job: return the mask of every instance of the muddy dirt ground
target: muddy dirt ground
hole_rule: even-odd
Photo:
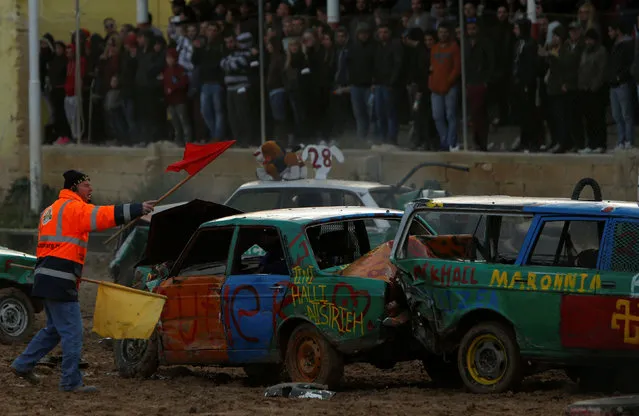
[[[513,394],[479,396],[452,390],[434,389],[418,361],[398,365],[392,370],[380,370],[368,365],[354,365],[347,367],[343,388],[330,400],[270,398],[263,398],[264,388],[249,387],[243,370],[176,367],[162,368],[153,379],[143,380],[122,379],[117,375],[111,350],[100,343],[100,338],[92,332],[92,315],[96,292],[96,286],[84,282],[80,290],[85,332],[84,357],[91,365],[85,372],[85,383],[99,386],[100,392],[93,394],[71,394],[58,391],[59,370],[38,365],[37,372],[45,377],[41,386],[34,387],[12,375],[8,369],[12,359],[22,351],[24,345],[8,346],[0,345],[0,387],[0,414],[4,416],[15,415],[90,415],[94,416],[155,415],[303,415],[307,416],[333,414],[354,416],[383,414],[396,415],[450,416],[457,415],[513,415],[540,416],[561,415],[565,406],[577,400],[596,397],[577,394],[575,385],[560,372],[548,372],[527,379],[521,392]],[[91,258],[85,269],[85,276],[107,280],[106,258]],[[44,314],[39,314],[40,326]],[[59,346],[53,353],[60,354]]]

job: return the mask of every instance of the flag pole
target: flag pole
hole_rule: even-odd
[[[162,201],[167,198],[175,192],[188,181],[196,175],[189,175],[174,186],[161,197],[156,201],[155,205],[159,204]],[[123,232],[128,229],[138,221],[139,217],[132,220],[106,240],[102,243],[105,245],[109,244],[109,243]]]

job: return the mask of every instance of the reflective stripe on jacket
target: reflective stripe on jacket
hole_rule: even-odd
[[[60,191],[58,200],[44,210],[40,217],[38,242],[36,254],[37,258],[32,295],[36,297],[62,301],[77,301],[77,280],[81,275],[87,252],[89,232],[103,230],[127,223],[130,219],[142,216],[142,204],[126,204],[114,206],[98,206],[86,203],[74,192],[67,189]]]

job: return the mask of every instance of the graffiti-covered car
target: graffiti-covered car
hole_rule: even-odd
[[[334,386],[340,382],[345,364],[360,360],[388,369],[396,362],[415,358],[423,349],[411,335],[410,324],[399,316],[402,312],[401,300],[393,290],[392,278],[397,270],[389,263],[390,246],[371,247],[366,223],[379,219],[399,224],[403,212],[376,208],[330,207],[274,210],[228,216],[191,228],[168,221],[165,225],[173,230],[169,237],[153,223],[158,219],[171,214],[171,209],[152,217],[146,256],[139,266],[153,265],[140,287],[168,297],[155,333],[150,340],[121,340],[114,343],[115,358],[121,376],[151,376],[159,365],[210,365],[243,367],[251,379],[276,381],[285,366],[291,381],[319,383]],[[412,232],[423,236],[430,232],[428,225],[420,219]],[[177,249],[171,243],[192,234],[187,244]],[[164,249],[163,253],[155,252],[154,247]]]
[[[34,314],[42,311],[44,304],[30,296],[33,283],[33,268],[36,262],[36,256],[13,250],[0,246],[0,343],[9,344],[23,341],[30,336],[35,324],[35,318]]]
[[[478,393],[501,392],[517,387],[524,376],[547,368],[561,368],[584,388],[616,388],[622,391],[633,387],[639,356],[639,244],[639,207],[637,203],[559,199],[500,197],[453,197],[415,201],[407,207],[390,258],[400,271],[399,282],[406,295],[408,306],[412,313],[414,334],[430,353],[424,364],[433,379],[462,382],[468,390]],[[417,237],[427,248],[426,255],[415,256],[407,247],[410,223],[418,218],[427,221],[437,234]]]

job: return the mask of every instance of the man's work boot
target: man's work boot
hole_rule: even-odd
[[[27,381],[33,385],[38,385],[41,381],[39,376],[36,375],[33,371],[25,372],[21,372],[17,370],[13,367],[11,367],[11,371],[18,377],[23,379]]]
[[[66,390],[67,392],[82,393],[91,393],[99,391],[97,390],[99,389],[95,386],[91,386],[83,385],[70,390]]]

